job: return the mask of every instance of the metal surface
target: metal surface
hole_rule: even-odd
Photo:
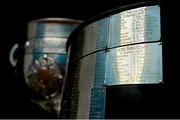
[[[112,49],[107,53],[106,68],[106,75],[105,84],[110,85],[132,84],[149,84],[158,83],[162,82],[162,46],[161,42],[157,42],[159,43],[149,43],[139,44],[127,46],[120,47]]]
[[[107,71],[100,71],[101,73],[105,73],[107,78],[109,77],[109,72],[115,75],[114,80],[111,78],[107,79],[104,83],[108,85],[131,84],[157,83],[162,80],[162,46],[160,42],[161,35],[160,32],[160,7],[157,5],[153,6],[141,7],[133,9],[124,11],[99,20],[86,26],[85,28],[81,29],[78,33],[76,40],[77,41],[70,45],[71,57],[74,61],[77,61],[83,59],[92,54],[96,54],[102,51],[106,51],[106,55],[103,59],[99,60],[102,65],[104,61],[108,62],[103,66],[106,66],[102,69]],[[153,77],[146,75],[150,73]],[[122,77],[116,77],[120,75]],[[111,72],[108,70],[112,70]],[[150,66],[152,67],[145,67]]]
[[[107,48],[111,48],[129,44],[139,43],[142,42],[146,42],[159,41],[160,39],[160,8],[157,4],[156,6],[145,7],[141,7],[131,10],[124,11],[117,14],[106,17],[88,25],[77,33],[77,38],[73,38],[78,40],[72,44],[76,47],[72,50],[76,52],[76,54],[75,58],[77,59],[87,55]]]
[[[66,54],[65,47],[67,39],[72,31],[83,21],[70,19],[62,18],[46,18],[44,19],[35,20],[28,23],[28,40],[25,45],[25,52],[26,54],[37,53],[42,53],[40,52],[47,53],[61,53]]]
[[[110,37],[108,46],[111,48],[113,47],[130,44],[144,42],[156,41],[160,40],[160,8],[158,5],[156,6],[142,7],[131,10],[125,11],[115,15],[112,15],[110,21],[110,30],[109,37]]]
[[[28,37],[27,35],[28,40],[35,38],[35,39],[40,38],[52,37],[59,38],[67,38],[77,25],[78,25],[83,21],[73,19],[65,18],[45,18],[43,19],[34,20],[30,22],[29,21],[28,28]]]
[[[24,67],[24,73],[25,81],[29,88],[35,92],[38,96],[37,98],[33,96],[32,101],[35,103],[39,105],[44,109],[50,112],[53,112],[59,114],[60,109],[60,105],[62,97],[62,92],[64,81],[66,62],[67,57],[65,49],[65,47],[67,39],[72,31],[82,22],[78,20],[59,18],[48,18],[44,19],[36,20],[29,22],[28,31],[28,39],[26,43],[25,44]]]
[[[88,24],[81,27],[75,32],[71,35],[68,41],[67,46],[69,54],[68,60],[69,62],[68,66],[66,92],[63,103],[63,107],[64,113],[61,114],[68,118],[105,118],[106,91],[106,87],[114,85],[143,84],[159,84],[162,80],[162,47],[160,39],[161,38],[160,27],[160,6],[156,5],[146,6],[146,4],[141,5],[143,6],[136,7],[122,11],[123,10],[117,11],[112,15],[105,16],[100,19]]]
[[[54,53],[59,54],[57,53],[66,54],[66,51],[64,47],[66,45],[67,37],[65,38],[66,37],[59,38],[61,37],[57,38],[59,37],[55,38],[57,37],[45,37],[43,38],[39,38],[33,39],[29,41],[26,42],[25,47],[26,47],[25,52],[26,54],[37,53]]]

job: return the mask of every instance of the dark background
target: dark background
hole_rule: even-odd
[[[35,2],[37,1],[15,2],[3,3],[1,9],[1,44],[0,48],[1,54],[0,58],[1,66],[0,91],[0,118],[55,118],[54,114],[49,114],[30,102],[29,101],[28,91],[25,84],[24,84],[22,71],[23,55],[23,50],[21,49],[17,52],[17,56],[19,59],[18,69],[16,70],[11,66],[8,59],[10,50],[12,46],[16,43],[23,45],[26,40],[27,23],[32,20],[37,19],[49,17],[59,17],[72,18],[77,19],[86,20],[104,11],[123,5],[127,5],[131,3],[134,3],[141,0],[118,0],[96,1],[86,0],[82,1],[78,0],[74,1],[67,0],[65,1],[51,1]],[[146,101],[138,108],[138,104],[134,106],[138,109],[143,108],[145,110],[141,110],[142,114],[135,112],[138,116],[131,114],[123,114],[123,117],[127,118],[132,117],[143,117],[147,118],[151,117],[170,118],[180,117],[180,94],[179,61],[178,24],[179,26],[178,17],[178,7],[176,7],[177,4],[172,1],[166,0],[161,2],[161,18],[163,47],[163,60],[164,82],[163,87],[160,88],[157,86],[144,89],[140,88],[146,91],[144,92],[150,94],[155,93],[156,98],[152,95],[144,97]],[[113,115],[117,117],[122,116],[117,110],[123,111],[120,105],[118,106],[119,108],[114,109],[115,104],[111,104],[113,105],[109,105],[108,115],[112,117]],[[108,96],[114,98],[114,103],[118,103],[118,100],[122,102],[124,101],[113,96],[120,93],[113,93]],[[153,107],[158,105],[158,103],[160,103],[160,107]],[[152,89],[153,92],[147,92]],[[152,115],[150,110],[154,111]],[[157,99],[157,104],[151,104],[156,102]],[[111,88],[107,90],[111,91]],[[135,108],[132,110],[136,110]]]

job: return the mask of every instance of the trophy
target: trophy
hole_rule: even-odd
[[[30,21],[28,24],[28,28],[27,41],[25,42],[24,49],[25,52],[24,57],[24,62],[23,66],[24,78],[25,82],[28,87],[34,94],[31,100],[33,103],[37,104],[45,110],[49,112],[51,112],[59,114],[60,113],[62,94],[63,96],[62,91],[64,83],[65,76],[66,60],[67,56],[65,47],[67,39],[72,31],[81,23],[81,21],[72,19],[60,18],[44,18],[46,19],[41,19]],[[17,48],[18,48],[18,44],[15,44],[10,53],[10,62],[12,66],[16,66],[16,63],[18,61],[13,59],[13,55]]]

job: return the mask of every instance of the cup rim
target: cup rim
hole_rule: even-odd
[[[49,17],[51,18],[46,18],[36,19],[29,21],[29,24],[34,24],[35,22],[35,24],[39,22],[43,22],[52,23],[50,22],[55,23],[65,23],[74,24],[78,24],[82,23],[82,20],[67,18],[63,18],[53,17]]]

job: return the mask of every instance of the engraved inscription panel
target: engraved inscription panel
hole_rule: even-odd
[[[114,47],[116,46],[129,44],[148,41],[159,41],[160,39],[160,7],[158,6],[150,6],[148,7],[142,7],[130,10],[128,10],[112,16],[110,21],[111,26],[110,31],[110,47]]]
[[[77,41],[75,44],[77,53],[76,57],[79,58],[86,55],[99,50],[105,49],[105,48],[107,45],[108,39],[109,23],[109,18],[106,18],[102,19],[87,26],[79,32],[78,40]]]
[[[130,10],[122,12],[120,16],[121,17],[120,24],[121,28],[120,33],[120,44],[127,44],[139,42],[148,41],[156,41],[160,39],[160,8],[157,6],[152,6],[150,7],[143,7]]]
[[[112,49],[108,55],[106,73],[106,79],[105,83],[109,85],[126,84],[135,84],[154,83],[160,83],[162,79],[162,46],[160,42],[156,43],[153,43],[139,44],[128,46],[121,47],[113,49]]]

